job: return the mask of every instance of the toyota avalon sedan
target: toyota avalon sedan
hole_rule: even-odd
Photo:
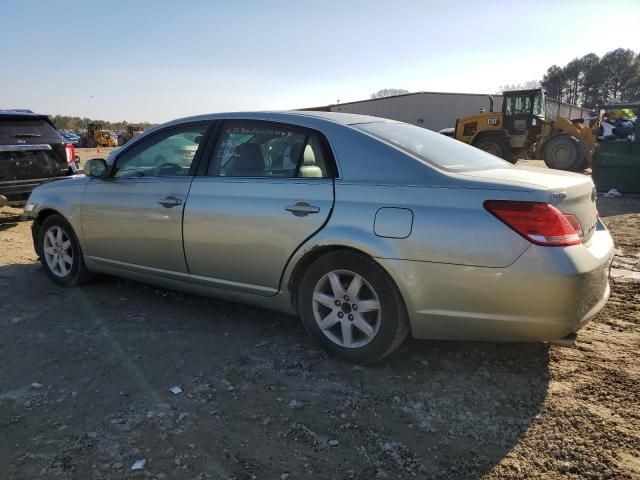
[[[596,210],[594,186],[588,176],[544,169],[520,168],[470,146],[417,126],[368,116],[314,112],[206,114],[177,120],[146,131],[106,159],[88,160],[84,174],[44,184],[33,191],[24,212],[33,219],[34,246],[49,277],[58,284],[74,287],[88,280],[93,273],[106,273],[170,288],[252,304],[299,315],[311,338],[338,358],[357,363],[373,363],[395,350],[409,334],[417,338],[504,341],[567,341],[603,307],[609,296],[608,273],[614,245]]]

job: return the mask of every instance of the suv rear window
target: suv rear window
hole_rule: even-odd
[[[0,119],[0,142],[13,141],[17,139],[37,139],[45,141],[62,141],[61,137],[55,128],[48,122],[42,119]]]
[[[368,133],[428,163],[445,170],[458,171],[495,168],[503,168],[511,166],[508,162],[459,141],[421,127],[399,122],[374,122],[370,123],[354,124],[350,126]]]

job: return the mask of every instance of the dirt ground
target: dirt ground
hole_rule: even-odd
[[[373,367],[361,368],[336,362],[311,345],[297,318],[251,307],[168,291],[104,276],[81,288],[67,289],[54,285],[41,270],[31,245],[30,222],[20,221],[18,209],[0,209],[0,469],[3,479],[70,478],[237,479],[556,478],[640,478],[640,196],[598,199],[598,210],[617,241],[610,302],[579,335],[575,348],[565,348],[540,344],[505,344],[409,340],[399,351]],[[138,459],[147,459],[142,470],[131,472],[131,466]],[[176,396],[169,389],[177,385],[184,391]]]

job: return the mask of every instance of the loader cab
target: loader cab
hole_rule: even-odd
[[[504,127],[511,136],[525,136],[532,134],[536,135],[540,133],[545,119],[545,99],[544,92],[540,89],[529,90],[509,91],[503,92],[503,104],[502,109],[504,120]]]

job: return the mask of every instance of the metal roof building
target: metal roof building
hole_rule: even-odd
[[[489,111],[490,101],[488,95],[484,94],[431,92],[417,92],[402,95],[331,105],[329,111],[369,115],[392,119],[417,125],[426,128],[437,131],[443,128],[454,126],[457,118],[484,110]],[[500,111],[502,106],[502,95],[493,95],[494,101],[494,111]]]
[[[489,95],[485,94],[433,92],[417,92],[407,94],[331,105],[304,109],[302,110],[317,110],[368,115],[396,120],[420,126],[435,131],[454,126],[457,118],[482,111],[489,111],[490,105]],[[560,116],[567,118],[586,118],[589,114],[589,110],[547,98],[547,118],[552,118]],[[492,95],[494,102],[494,111],[501,111],[503,98],[500,94]]]

